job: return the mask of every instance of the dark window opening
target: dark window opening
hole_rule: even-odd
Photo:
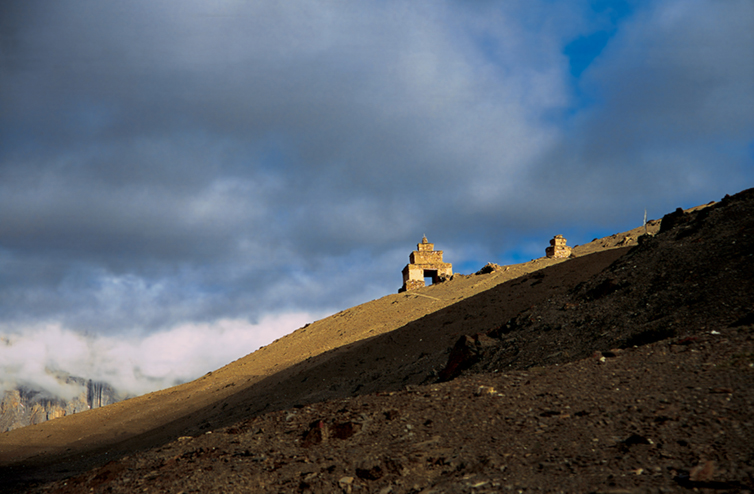
[[[433,284],[436,280],[438,275],[437,270],[424,270],[424,276],[425,286],[429,286]]]

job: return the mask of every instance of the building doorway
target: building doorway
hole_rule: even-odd
[[[429,286],[437,282],[438,272],[437,270],[424,270],[423,277],[424,275],[425,286]]]

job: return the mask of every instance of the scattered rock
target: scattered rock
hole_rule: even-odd
[[[689,473],[689,477],[692,482],[707,482],[713,480],[715,476],[715,462],[711,460],[707,460],[692,468]]]
[[[479,360],[486,349],[493,348],[499,345],[498,341],[484,334],[479,334],[472,336],[464,335],[459,338],[451,350],[447,363],[444,369],[438,374],[441,381],[446,381],[458,376],[465,370],[469,368]]]
[[[474,394],[476,395],[474,396],[487,396],[496,394],[496,391],[494,387],[490,386],[480,385],[477,389]]]
[[[361,465],[363,466],[356,468],[356,475],[360,478],[366,480],[376,480],[380,479],[383,475],[383,470],[380,464],[376,462],[367,463]]]
[[[309,425],[309,429],[306,433],[302,444],[305,448],[325,442],[329,434],[327,426],[322,420],[318,420]]]
[[[361,430],[361,424],[349,421],[349,422],[340,423],[333,426],[332,431],[332,436],[344,440],[348,439],[352,436]]]
[[[640,435],[636,434],[633,434],[623,441],[623,443],[629,446],[640,444],[652,444],[650,440]]]
[[[664,215],[661,221],[659,233],[663,233],[671,230],[682,224],[684,224],[690,221],[690,215],[686,214],[683,209],[679,207],[674,212]]]
[[[479,275],[488,274],[499,270],[503,268],[499,265],[494,263],[489,262],[474,274]]]

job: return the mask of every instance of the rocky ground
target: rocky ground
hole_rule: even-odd
[[[539,261],[460,278],[410,294],[392,295],[318,322],[184,389],[198,397],[217,395],[206,406],[119,442],[111,438],[123,427],[96,421],[111,407],[0,436],[0,467],[8,489],[31,492],[580,492],[754,492],[754,191],[746,191],[698,210],[666,216],[657,235],[626,241],[627,235],[598,240],[574,250],[576,257],[563,262]],[[181,393],[176,390],[112,405],[132,415]],[[283,360],[298,358],[255,381],[239,370],[270,358]],[[82,440],[70,439],[68,451],[21,448],[24,440],[72,438],[73,430]],[[106,437],[86,441],[84,426],[109,427]],[[311,350],[322,335],[341,344]],[[300,357],[304,348],[312,357]]]
[[[754,392],[754,327],[744,326],[602,354],[564,365],[466,376],[448,382],[309,405],[266,414],[193,437],[184,437],[146,453],[134,454],[77,477],[30,490],[36,492],[312,492],[440,493],[445,492],[636,492],[743,492],[754,489]]]

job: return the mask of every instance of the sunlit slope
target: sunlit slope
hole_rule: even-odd
[[[342,353],[356,344],[396,330],[511,280],[531,272],[565,262],[589,266],[589,260],[538,259],[523,264],[508,266],[485,275],[457,276],[450,282],[406,293],[389,295],[341,312],[300,329],[257,351],[195,381],[105,407],[5,433],[0,435],[0,465],[19,464],[37,464],[90,455],[94,463],[130,450],[158,445],[182,435],[199,433],[216,425],[218,420],[231,421],[270,408],[270,397],[280,392],[280,405],[293,402],[328,398],[328,393],[321,387],[290,387],[290,375],[325,369],[328,361],[342,357]],[[431,321],[444,328],[443,338],[423,343],[429,351],[444,348],[456,332],[472,330],[463,321]],[[635,229],[626,242],[624,233],[574,249],[574,254],[587,250],[597,252],[634,243],[640,229]],[[425,331],[431,337],[434,326],[416,325],[416,331]],[[593,269],[601,269],[611,258],[602,259]],[[516,304],[510,304],[509,310],[516,311]],[[476,321],[483,330],[485,321]],[[286,382],[288,388],[275,388]],[[443,357],[436,351],[435,359]]]

